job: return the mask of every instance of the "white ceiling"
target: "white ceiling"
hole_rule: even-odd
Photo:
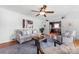
[[[38,13],[35,12],[30,11],[32,10],[39,10],[39,8],[43,5],[0,5],[0,7],[8,9],[14,11],[27,15],[34,15]],[[50,15],[53,16],[51,15],[55,16],[56,14],[56,16],[59,15],[57,16],[61,15],[65,15],[69,13],[71,11],[79,11],[79,6],[77,5],[48,5],[48,10],[53,10],[55,13],[55,15],[53,14]],[[49,15],[49,14],[48,13],[48,15]]]

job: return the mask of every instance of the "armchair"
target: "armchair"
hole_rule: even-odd
[[[70,32],[66,32],[63,37],[63,43],[67,44],[72,43],[73,43],[73,42],[76,37],[76,31],[72,31],[70,34]]]

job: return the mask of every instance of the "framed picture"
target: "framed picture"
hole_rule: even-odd
[[[24,19],[23,20],[22,28],[33,28],[33,21]]]

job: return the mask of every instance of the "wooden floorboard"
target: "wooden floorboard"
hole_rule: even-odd
[[[10,46],[18,44],[16,43],[18,42],[14,40],[12,41],[0,44],[0,48],[5,48]],[[74,40],[74,45],[77,47],[79,47],[79,40]]]
[[[77,47],[79,47],[79,40],[77,39],[78,40],[74,40],[74,45]]]
[[[0,48],[3,48],[11,46],[17,44],[17,41],[14,40],[12,41],[0,44]]]

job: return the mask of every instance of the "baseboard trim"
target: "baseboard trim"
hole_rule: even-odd
[[[15,40],[14,40],[0,44],[0,48],[5,48],[10,46],[18,44],[17,43],[17,41]]]

